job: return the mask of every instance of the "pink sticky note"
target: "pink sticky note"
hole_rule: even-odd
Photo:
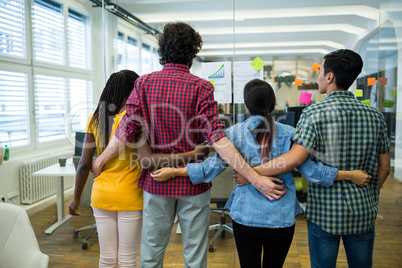
[[[303,80],[301,79],[295,79],[295,86],[302,86],[303,82]]]
[[[383,86],[387,85],[387,82],[388,78],[380,77],[379,82],[380,85],[385,85]]]
[[[376,81],[376,78],[368,78],[367,80],[368,86],[375,85]]]
[[[299,103],[310,104],[312,96],[312,93],[302,92],[301,92],[299,100]]]
[[[318,72],[320,68],[320,64],[316,63],[313,63],[312,68],[311,66],[311,70]]]

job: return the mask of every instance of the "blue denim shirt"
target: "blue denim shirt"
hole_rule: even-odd
[[[227,202],[225,207],[230,210],[230,215],[233,220],[243,225],[256,227],[275,228],[287,227],[292,226],[295,222],[295,216],[302,212],[296,197],[295,183],[291,171],[275,176],[284,181],[284,188],[288,191],[280,200],[271,201],[263,195],[251,184],[240,187],[236,186]],[[245,160],[253,167],[262,164],[260,146],[255,139],[255,135],[248,129],[254,129],[261,121],[264,117],[258,116],[251,116],[244,122],[233,126],[224,131],[227,137],[237,149]],[[195,184],[211,181],[228,167],[228,166],[216,152],[214,156],[200,163],[191,163],[187,165],[188,171],[191,181]],[[310,182],[317,183],[327,187],[331,186],[337,175],[338,170],[336,168],[325,166],[320,162],[315,162],[309,157],[304,163],[297,168]],[[291,138],[295,130],[293,127],[276,122],[276,133],[271,146],[269,161],[289,151],[291,146]]]

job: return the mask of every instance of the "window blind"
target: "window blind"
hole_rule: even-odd
[[[26,58],[26,46],[25,27],[24,0],[0,0],[0,55],[11,56],[21,58]]]
[[[118,32],[117,40],[116,38],[114,41],[114,67],[116,68],[114,68],[116,72],[118,71],[126,68],[126,52],[125,43],[125,37],[124,33],[120,32]]]
[[[141,60],[142,74],[146,74],[152,72],[152,58],[151,47],[148,45],[143,43],[142,45],[141,56]]]
[[[162,67],[160,63],[159,62],[159,56],[158,52],[156,48],[153,48],[153,52],[152,56],[153,62],[153,71],[157,71],[162,69]]]
[[[69,112],[70,116],[71,128],[72,133],[79,131],[85,131],[88,117],[93,111],[96,108],[92,102],[92,82],[90,81],[79,79],[69,79],[70,108]]]
[[[137,73],[139,73],[139,51],[138,44],[137,40],[129,36],[128,36],[127,40],[126,53],[126,69],[132,70],[133,71]]]
[[[38,61],[60,65],[65,65],[64,21],[62,10],[62,5],[51,0],[34,0],[32,11],[33,42],[34,59]]]
[[[89,21],[88,17],[85,16],[69,8],[68,21],[68,27],[69,61],[69,66],[77,68],[85,69],[89,69],[89,55],[90,39],[89,37],[90,35],[87,30],[89,28],[87,25]]]
[[[23,73],[0,71],[0,140],[3,145],[7,145],[11,147],[20,146],[29,144],[29,125],[28,108],[27,75]]]
[[[61,77],[48,76],[44,75],[35,75],[34,80],[35,104],[35,117],[37,132],[37,139],[41,142],[49,141],[64,138],[65,124],[65,117],[67,109],[66,90],[66,79]]]

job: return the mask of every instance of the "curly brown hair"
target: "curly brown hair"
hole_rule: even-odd
[[[159,34],[158,41],[159,47],[158,52],[160,56],[159,62],[163,65],[167,63],[175,63],[184,64],[190,67],[193,59],[201,49],[203,42],[201,37],[199,33],[194,30],[191,26],[185,23],[181,22],[177,22],[173,23],[169,23],[164,26],[163,32]]]

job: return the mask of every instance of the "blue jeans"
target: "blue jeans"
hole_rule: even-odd
[[[339,249],[340,238],[342,238],[347,257],[348,265],[349,268],[361,267],[370,268],[373,264],[373,251],[375,232],[375,226],[367,232],[354,235],[333,235],[323,230],[312,222],[308,221],[308,238],[311,267],[314,268],[335,268]]]

